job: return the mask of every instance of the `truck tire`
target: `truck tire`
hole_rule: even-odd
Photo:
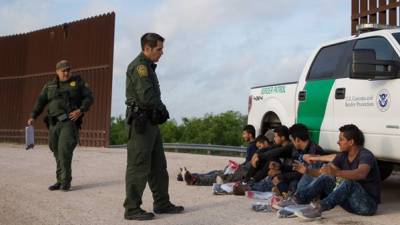
[[[393,170],[394,166],[394,164],[392,163],[379,160],[378,159],[378,163],[381,179],[381,181],[383,181],[388,178],[391,174]]]
[[[273,112],[269,111],[271,112],[268,112],[264,115],[262,120],[261,123],[261,134],[265,134],[268,130],[273,129],[277,127],[282,125],[280,120],[278,116]]]

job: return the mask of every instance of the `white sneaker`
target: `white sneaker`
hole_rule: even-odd
[[[318,207],[314,207],[310,205],[309,207],[299,210],[295,212],[295,215],[305,220],[310,221],[311,221],[323,218],[320,210]]]

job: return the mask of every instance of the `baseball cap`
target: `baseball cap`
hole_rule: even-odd
[[[66,60],[63,60],[59,61],[56,65],[56,70],[63,69],[70,69],[71,67],[70,63]]]

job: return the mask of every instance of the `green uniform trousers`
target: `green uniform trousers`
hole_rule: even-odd
[[[169,178],[167,170],[167,165],[160,132],[159,127],[151,124],[147,122],[144,134],[137,133],[134,128],[135,119],[130,127],[129,127],[130,137],[127,144],[127,157],[126,182],[126,198],[124,202],[125,211],[125,215],[131,215],[139,212],[142,201],[142,197],[147,181],[152,192],[154,202],[153,203],[153,208],[161,208],[166,206],[170,203],[169,200],[168,188],[169,184]]]
[[[70,184],[72,179],[72,172],[71,167],[73,152],[78,142],[78,131],[77,127],[75,123],[69,120],[63,122],[59,122],[54,125],[51,125],[49,129],[49,146],[54,155],[56,161],[57,167],[56,172],[57,182],[64,184]]]

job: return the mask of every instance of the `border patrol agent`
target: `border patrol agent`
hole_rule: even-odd
[[[126,101],[127,109],[126,120],[129,133],[129,138],[127,146],[126,194],[126,198],[124,203],[125,211],[124,219],[131,220],[148,220],[153,219],[154,215],[141,209],[142,197],[147,181],[153,195],[153,211],[158,214],[165,213],[180,213],[185,209],[181,206],[175,206],[169,200],[168,188],[169,184],[169,177],[167,171],[167,165],[160,132],[158,125],[163,123],[169,118],[169,114],[165,106],[162,102],[158,79],[155,71],[157,62],[163,53],[163,46],[164,38],[157,34],[153,33],[146,33],[141,38],[141,43],[142,51],[129,65],[127,70],[126,85]]]
[[[62,60],[56,64],[56,78],[46,83],[41,92],[32,111],[31,116],[28,120],[28,125],[31,125],[36,118],[42,113],[46,105],[48,106],[48,116],[44,119],[49,130],[49,146],[54,155],[57,166],[56,172],[57,182],[48,189],[52,191],[57,190],[68,191],[71,186],[72,174],[71,166],[74,149],[78,142],[79,131],[82,121],[83,113],[88,111],[93,102],[92,93],[87,83],[82,80],[79,76],[71,76],[70,70],[71,66],[67,60]]]

